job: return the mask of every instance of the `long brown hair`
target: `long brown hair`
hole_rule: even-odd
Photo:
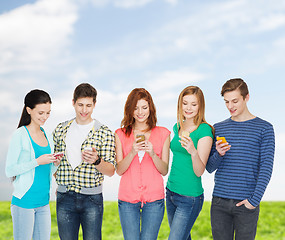
[[[185,88],[184,88],[180,94],[178,99],[177,112],[177,118],[178,130],[180,125],[181,128],[183,128],[183,121],[185,120],[185,116],[184,118],[182,108],[183,101],[183,97],[187,95],[194,95],[197,97],[199,109],[197,114],[194,118],[194,124],[198,126],[202,123],[205,123],[209,125],[212,129],[212,130],[214,134],[214,129],[211,125],[206,122],[205,117],[205,103],[204,96],[202,91],[199,87],[195,86],[189,86]]]
[[[148,131],[152,129],[156,126],[157,121],[156,110],[153,100],[150,94],[146,89],[142,88],[134,88],[130,93],[125,104],[124,111],[124,117],[122,121],[121,122],[121,127],[127,136],[131,136],[130,135],[132,131],[135,120],[133,116],[137,103],[139,100],[143,99],[147,101],[149,105],[149,108],[150,112],[147,121],[148,128],[145,130]]]

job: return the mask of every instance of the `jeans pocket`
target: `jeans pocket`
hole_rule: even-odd
[[[103,203],[103,197],[101,193],[100,194],[90,195],[88,195],[88,197],[91,202],[96,204],[97,205],[102,205]]]
[[[245,206],[245,204],[244,204],[239,207],[241,207],[243,211],[248,212],[255,212],[256,211],[258,207],[254,208],[255,209],[250,209]]]
[[[221,198],[219,197],[213,197],[212,200],[212,204],[215,205],[219,205],[221,202]]]
[[[66,193],[57,192],[56,197],[56,202],[59,203],[63,201],[66,195]]]

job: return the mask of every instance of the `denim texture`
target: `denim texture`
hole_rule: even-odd
[[[166,204],[168,220],[170,228],[169,240],[191,240],[191,230],[202,208],[204,200],[204,196],[203,194],[197,197],[186,196],[175,193],[166,188]]]
[[[252,210],[245,207],[244,205],[237,207],[236,204],[243,200],[236,200],[228,199],[217,197],[213,197],[211,207],[211,222],[213,238],[215,240],[233,240],[235,236],[235,240],[254,240],[256,235],[257,225],[259,214],[259,206]]]
[[[31,209],[22,208],[15,205],[11,205],[11,212],[13,224],[13,234],[15,240],[49,240],[51,231],[51,217],[49,204],[44,206]]]
[[[162,220],[164,215],[165,207],[164,199],[163,199],[152,202],[142,203],[141,202],[135,203],[131,203],[119,200],[118,199],[118,204],[120,220],[123,233],[124,237],[124,240],[156,240],[158,235]]]
[[[102,239],[101,228],[102,230],[103,210],[103,198],[102,193],[93,195],[86,195],[69,191],[70,192],[63,193],[57,192],[57,216],[58,228],[59,236],[61,240],[77,240],[80,225],[82,226],[83,238],[85,240],[98,240]]]

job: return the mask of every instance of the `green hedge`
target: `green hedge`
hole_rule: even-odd
[[[256,239],[259,240],[285,240],[285,202],[261,202],[261,209]],[[117,202],[106,201],[104,205],[103,234],[103,240],[122,240],[123,238],[118,213]],[[192,238],[198,240],[208,240],[212,239],[211,235],[210,218],[210,202],[205,202],[202,210],[192,230]],[[10,202],[0,202],[0,239],[12,239],[12,224],[10,210]],[[55,240],[59,239],[57,231],[55,205],[55,201],[50,203],[52,216],[52,228],[51,239]],[[166,213],[165,214],[159,234],[158,239],[163,240],[168,238],[169,230]],[[80,240],[82,236],[80,232]]]

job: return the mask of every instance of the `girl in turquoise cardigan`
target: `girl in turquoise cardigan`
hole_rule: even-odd
[[[17,129],[13,135],[9,146],[6,163],[6,175],[12,179],[14,189],[11,204],[11,212],[13,223],[13,227],[14,239],[29,239],[40,240],[50,239],[51,224],[51,220],[49,204],[49,197],[52,175],[56,170],[61,158],[53,155],[53,141],[49,138],[41,127],[49,117],[51,109],[51,100],[49,95],[44,91],[35,89],[29,92],[26,96],[24,101],[25,105],[23,109],[22,115]]]

